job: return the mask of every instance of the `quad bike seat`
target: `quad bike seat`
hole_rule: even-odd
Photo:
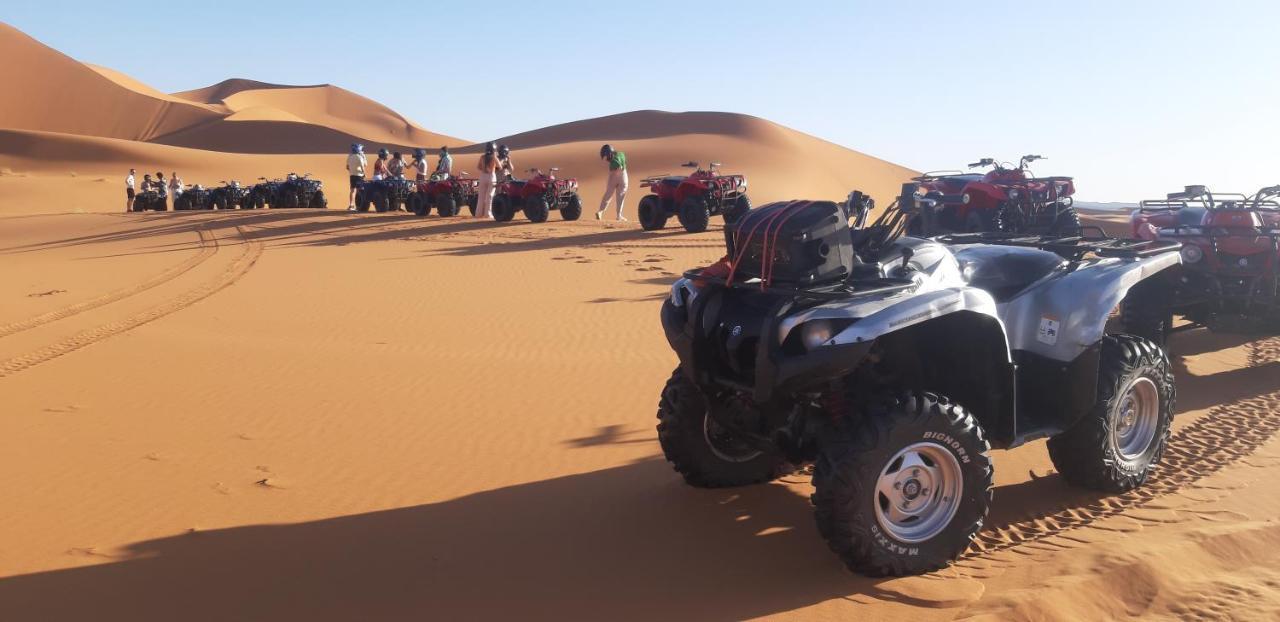
[[[1066,263],[1062,257],[1054,253],[1040,249],[1003,246],[972,246],[956,251],[955,256],[961,267],[964,277],[969,285],[987,291],[999,302],[1004,302],[1021,292],[1033,283],[1048,275]]]

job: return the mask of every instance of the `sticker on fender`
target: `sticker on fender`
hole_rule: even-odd
[[[1037,336],[1037,340],[1042,343],[1049,345],[1055,345],[1058,339],[1060,323],[1056,317],[1048,315],[1043,315],[1040,321]]]

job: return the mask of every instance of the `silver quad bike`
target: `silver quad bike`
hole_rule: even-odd
[[[763,483],[812,462],[817,526],[833,551],[854,571],[871,575],[905,575],[939,569],[962,554],[982,525],[993,495],[991,447],[1011,448],[1046,436],[1052,460],[1066,482],[1115,493],[1142,485],[1160,459],[1169,435],[1175,395],[1171,364],[1158,344],[1129,334],[1107,334],[1108,318],[1136,284],[1180,262],[1177,243],[1101,238],[965,234],[927,240],[901,236],[907,220],[933,210],[914,184],[907,184],[901,197],[874,223],[864,226],[871,202],[783,202],[761,207],[728,227],[726,258],[715,265],[688,272],[674,286],[660,313],[666,337],[681,362],[661,392],[658,433],[665,456],[689,484],[704,488]]]

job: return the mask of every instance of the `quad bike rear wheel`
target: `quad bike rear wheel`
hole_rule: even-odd
[[[569,198],[565,206],[560,209],[561,218],[565,221],[576,221],[581,217],[582,211],[582,202],[580,197],[577,193],[573,193]]]
[[[744,194],[736,199],[727,211],[724,212],[723,217],[725,224],[732,224],[736,222],[748,213],[752,206],[751,202],[748,196]]]
[[[327,200],[322,190],[317,190],[312,196],[309,207],[315,209],[327,209]]]
[[[506,194],[501,194],[494,197],[491,209],[494,220],[500,222],[509,222],[514,218],[515,210],[511,201]]]
[[[550,209],[546,195],[540,194],[538,195],[531,195],[524,200],[524,211],[525,215],[530,222],[539,223],[545,222],[548,218]]]
[[[682,226],[690,233],[700,233],[707,229],[710,219],[710,211],[706,200],[701,197],[689,197],[682,202],[677,216]]]
[[[228,205],[226,197],[224,195],[220,195],[214,199],[212,203],[215,210],[224,210],[228,209]]]
[[[410,212],[417,216],[422,217],[429,215],[431,210],[430,204],[425,194],[420,192],[415,192],[410,195],[408,202],[408,208]]]
[[[1110,335],[1103,338],[1099,365],[1098,400],[1093,409],[1070,429],[1048,440],[1050,459],[1066,481],[1080,487],[1109,492],[1124,492],[1142,485],[1159,462],[1169,439],[1175,399],[1173,375],[1169,361],[1163,350],[1147,339],[1130,335]]]
[[[1120,305],[1120,332],[1141,337],[1163,347],[1167,342],[1173,328],[1173,317],[1169,291],[1159,279],[1149,279],[1133,286]]]
[[[707,399],[703,392],[677,368],[663,389],[658,408],[658,437],[665,457],[690,485],[703,488],[734,487],[766,482],[785,474],[789,465],[778,451],[767,451],[747,442],[712,419]]]
[[[907,392],[881,400],[857,418],[841,412],[824,439],[813,477],[815,514],[818,529],[830,547],[852,571],[873,576],[897,576],[922,573],[942,568],[962,554],[982,526],[992,498],[993,468],[988,454],[990,447],[979,424],[967,410],[944,397],[922,392]]]
[[[374,210],[379,213],[384,213],[390,211],[390,199],[387,192],[383,191],[376,191],[371,198]]]
[[[664,229],[669,216],[663,208],[661,199],[656,195],[649,194],[641,199],[638,208],[638,217],[643,230],[648,231]]]
[[[466,203],[471,216],[475,216],[477,210],[478,200],[478,194],[473,194],[467,199]]]

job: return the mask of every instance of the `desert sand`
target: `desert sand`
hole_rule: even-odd
[[[10,29],[0,28],[0,52],[41,59],[40,71],[0,67],[0,78],[40,82],[57,70],[61,86],[41,95],[48,106],[26,106],[0,93],[0,577],[0,620],[375,620],[442,619],[632,620],[1275,619],[1280,615],[1280,339],[1189,331],[1175,336],[1179,413],[1164,464],[1147,487],[1110,497],[1069,487],[1054,473],[1042,441],[994,455],[997,483],[992,515],[971,552],[947,570],[920,577],[875,580],[851,574],[827,551],[813,524],[804,472],[770,485],[717,491],[688,488],[663,460],[654,433],[657,394],[676,361],[661,335],[657,307],[677,274],[723,253],[719,219],[707,233],[653,232],[614,222],[495,223],[329,210],[124,214],[122,180],[126,169],[180,171],[189,183],[309,171],[344,189],[341,153],[353,136],[372,146],[399,136],[449,142],[375,103],[332,87],[282,87],[240,80],[168,96],[114,71],[74,62]],[[632,214],[640,179],[684,160],[717,158],[749,176],[756,203],[789,197],[838,198],[858,186],[886,203],[911,170],[742,114],[647,112],[565,124],[510,137],[518,166],[558,166],[580,179],[592,210],[605,173],[593,153],[605,139],[621,146],[632,163]],[[77,88],[123,102],[70,122]],[[200,129],[262,123],[279,132]],[[1099,213],[1092,220],[1116,228],[1119,219]]]

